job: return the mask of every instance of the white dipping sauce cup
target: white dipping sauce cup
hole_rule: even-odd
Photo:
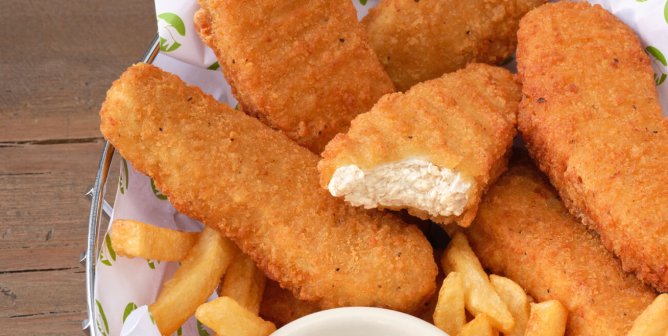
[[[431,324],[410,315],[386,309],[365,307],[348,307],[327,310],[308,315],[292,322],[277,330],[272,336],[449,336],[447,334]]]

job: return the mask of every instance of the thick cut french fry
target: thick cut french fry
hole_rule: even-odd
[[[490,284],[488,276],[483,269],[478,259],[472,250],[464,234],[457,232],[453,237],[446,251],[441,259],[441,262],[444,272],[457,272],[462,274],[465,288],[465,302],[467,310],[475,316],[483,313],[487,315],[495,328],[505,333],[510,332],[514,326],[514,320],[508,308],[495,291]]]
[[[531,310],[525,336],[563,336],[565,332],[568,314],[566,309],[558,300],[543,301],[545,302],[531,304]]]
[[[458,335],[466,323],[465,300],[465,290],[463,277],[460,273],[454,272],[450,272],[445,279],[439,292],[436,307],[433,314],[433,320],[435,325],[442,330],[451,335]]]
[[[245,254],[239,253],[226,272],[223,279],[220,294],[234,299],[237,303],[255,315],[259,315],[260,305],[262,300],[264,288],[266,283],[266,278],[263,272],[258,269],[253,261]]]
[[[184,232],[160,227],[145,223],[132,220],[124,220],[120,219],[113,222],[111,228],[110,236],[112,245],[117,254],[126,257],[139,257],[147,259],[163,261],[180,261],[184,259],[190,250],[196,243],[200,233],[198,232]]]
[[[276,329],[273,323],[264,320],[254,314],[243,307],[231,298],[223,296],[199,306],[195,313],[196,318],[205,325],[213,330],[219,336],[266,336],[271,334]]]
[[[636,318],[630,331],[627,336],[668,336],[668,294],[661,294]]]
[[[164,284],[156,301],[149,306],[149,310],[160,331],[164,335],[169,335],[176,331],[214,291],[225,271],[228,267],[238,251],[234,243],[225,238],[215,230],[206,226],[197,242],[190,251],[173,277]]]
[[[498,332],[492,326],[492,321],[486,314],[482,313],[477,315],[476,317],[464,326],[459,334],[451,334],[449,335],[466,336],[498,336]]]
[[[506,305],[511,313],[515,321],[515,325],[509,333],[505,333],[504,336],[523,336],[525,332],[530,313],[530,305],[529,298],[522,287],[510,279],[493,274],[489,276],[491,285]]]

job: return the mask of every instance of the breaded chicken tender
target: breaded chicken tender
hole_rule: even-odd
[[[324,308],[343,306],[376,306],[409,312],[419,307],[434,291],[437,271],[430,244],[416,226],[408,225],[393,215],[380,212],[370,212],[346,206],[345,202],[333,198],[318,186],[317,156],[257,120],[218,102],[197,87],[187,86],[177,77],[148,64],[138,64],[128,69],[111,87],[100,112],[102,133],[135,168],[151,177],[177,210],[218,230],[235,242],[269,278],[277,281],[300,299],[312,301]]]
[[[353,205],[369,208],[407,209],[411,214],[424,219],[428,218],[442,224],[454,222],[467,227],[475,215],[480,198],[489,184],[505,170],[508,152],[515,134],[517,106],[520,99],[520,89],[508,70],[483,64],[471,64],[464,69],[415,86],[405,93],[386,94],[368,113],[361,114],[354,120],[348,134],[338,134],[327,146],[318,167],[321,173],[321,186],[328,189],[332,195],[343,198]]]
[[[562,303],[569,310],[566,336],[624,336],[630,329],[635,319],[652,301],[657,294],[650,288],[644,285],[631,274],[624,273],[616,259],[603,246],[598,238],[588,232],[586,228],[570,215],[545,177],[525,157],[516,163],[511,163],[510,169],[492,186],[483,199],[476,219],[466,232],[472,246],[483,266],[493,273],[504,275],[518,283],[538,302],[555,299]]]
[[[662,117],[650,62],[636,34],[617,18],[599,6],[579,3],[560,2],[543,6],[527,14],[521,23],[517,55],[519,72],[523,83],[523,95],[518,120],[519,127],[527,143],[530,153],[555,186],[570,212],[599,234],[605,246],[621,259],[624,270],[635,272],[640,279],[660,291],[668,291],[668,121]]]
[[[466,64],[475,62],[497,64],[513,54],[517,42],[516,35],[520,18],[531,9],[545,3],[545,0],[420,0],[381,0],[362,21],[369,37],[369,42],[397,88],[404,91],[419,82],[439,77],[443,74],[463,68]]]
[[[264,291],[259,315],[264,319],[272,322],[279,328],[282,326],[307,315],[317,312],[322,310],[317,305],[312,302],[297,299],[291,292],[285,289],[281,288],[279,284],[270,280],[267,283]],[[438,298],[438,287],[434,295],[418,309],[414,311],[413,315],[433,324],[433,314]],[[443,280],[444,276],[440,272],[436,279],[437,287]]]
[[[318,154],[337,133],[346,131],[351,120],[358,114],[368,111],[382,95],[394,91],[393,84],[366,41],[366,37],[350,0],[198,0],[201,7],[194,19],[202,40],[214,50],[226,78],[243,111],[282,131],[290,138]]]
[[[281,288],[279,284],[273,281],[268,281],[265,288],[260,309],[260,315],[263,319],[271,321],[279,328],[284,325],[304,316],[320,311],[318,306],[311,302],[297,299],[291,292],[285,289]]]

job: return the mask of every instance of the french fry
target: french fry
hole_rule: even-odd
[[[545,302],[531,304],[531,310],[529,319],[527,325],[525,336],[563,336],[565,332],[568,312],[564,306],[556,300],[543,301]]]
[[[173,277],[164,284],[156,301],[149,306],[149,310],[160,331],[164,335],[169,335],[176,331],[215,290],[223,274],[228,267],[238,251],[234,244],[213,229],[205,227],[197,242],[190,251]]]
[[[183,232],[160,227],[132,220],[116,220],[112,223],[110,235],[112,246],[118,255],[129,257],[139,257],[147,259],[165,261],[180,261],[184,259],[189,251],[195,244],[200,234],[199,232]]]
[[[630,336],[668,336],[668,294],[661,294],[636,318],[630,331],[627,335]]]
[[[483,313],[478,315],[472,320],[464,326],[459,334],[451,334],[449,335],[468,336],[497,336],[498,332],[492,327],[491,320],[486,314]]]
[[[246,254],[239,253],[226,272],[222,283],[221,296],[226,296],[232,298],[240,305],[257,316],[259,314],[260,306],[266,281],[264,273],[258,269],[253,261]]]
[[[523,336],[525,332],[530,313],[530,305],[529,298],[523,288],[510,279],[496,275],[490,275],[489,277],[491,285],[506,305],[511,313],[515,321],[515,325],[509,333],[505,333],[504,336]]]
[[[243,307],[231,298],[223,296],[199,306],[195,313],[196,318],[202,323],[213,330],[219,336],[264,336],[269,335],[276,329],[273,323],[265,321]]]
[[[478,259],[470,247],[467,238],[460,232],[454,233],[454,235],[446,251],[441,259],[442,267],[445,273],[454,272],[462,273],[465,290],[465,303],[467,310],[475,316],[484,313],[491,320],[493,327],[505,333],[510,332],[513,328],[515,323],[513,317],[508,308],[495,291],[490,284],[488,276],[483,269]]]
[[[450,272],[445,279],[439,292],[436,307],[433,314],[433,321],[436,326],[450,335],[458,335],[466,323],[465,300],[465,292],[463,276],[459,273],[455,272]]]

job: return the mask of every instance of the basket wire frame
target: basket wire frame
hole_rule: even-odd
[[[85,334],[92,336],[100,335],[95,327],[96,307],[94,300],[95,268],[98,253],[99,241],[102,213],[110,210],[104,199],[105,190],[108,174],[115,150],[113,146],[107,141],[105,141],[97,173],[93,187],[89,193],[92,199],[88,224],[88,232],[86,250],[80,262],[85,263],[86,275],[86,285],[87,309],[88,317],[82,323],[82,328]],[[160,50],[159,37],[157,34],[151,43],[149,48],[141,59],[141,62],[148,63],[152,63]]]

